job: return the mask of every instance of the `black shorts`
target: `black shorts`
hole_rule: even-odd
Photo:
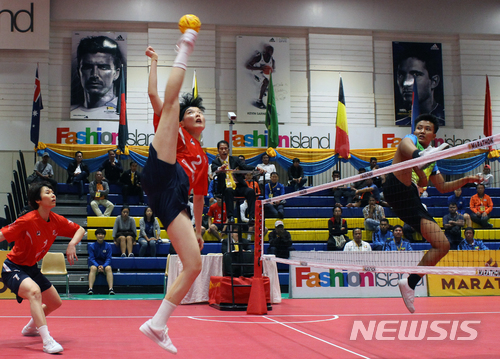
[[[174,164],[169,164],[159,159],[153,145],[150,145],[148,158],[141,177],[143,188],[148,197],[148,203],[154,213],[161,221],[166,230],[171,223],[181,212],[186,210],[190,218],[190,212],[188,203],[189,187],[189,179],[181,165],[177,162]]]
[[[383,191],[386,202],[391,206],[394,213],[402,220],[416,231],[421,234],[420,223],[422,218],[435,222],[434,218],[431,216],[422,204],[417,187],[413,182],[410,187],[405,185],[396,178],[393,173],[391,173],[386,176],[386,180],[383,186],[384,191]]]
[[[28,266],[18,265],[12,262],[8,258],[4,262],[2,272],[2,279],[5,285],[10,289],[12,293],[16,294],[17,301],[21,303],[23,299],[18,294],[21,283],[25,278],[30,278],[39,286],[42,293],[48,289],[52,286],[51,282],[41,273],[39,268],[37,264],[32,266]]]

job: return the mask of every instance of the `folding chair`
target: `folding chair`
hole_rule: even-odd
[[[66,266],[65,258],[63,253],[54,253],[48,252],[43,259],[41,269],[42,274],[47,275],[64,275],[66,278],[66,296],[69,297],[69,275],[67,271]]]

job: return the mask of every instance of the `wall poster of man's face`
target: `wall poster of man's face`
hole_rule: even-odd
[[[419,109],[420,114],[430,113],[437,117],[441,126],[445,125],[444,95],[443,82],[442,57],[442,43],[393,42],[393,67],[394,81],[396,125],[401,126],[411,126],[411,112],[413,97],[413,87],[415,80],[417,85]]]
[[[121,77],[126,75],[127,33],[74,32],[72,39],[72,74],[70,119],[120,120],[116,111],[117,102]]]

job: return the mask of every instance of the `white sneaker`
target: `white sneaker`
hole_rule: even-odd
[[[161,347],[169,352],[173,354],[177,354],[177,349],[173,344],[168,335],[168,327],[166,326],[162,329],[159,330],[152,328],[151,322],[152,324],[151,318],[140,327],[140,331],[144,334],[149,338],[155,342]]]
[[[52,338],[51,339],[51,340],[46,343],[44,343],[43,347],[43,351],[47,353],[52,354],[58,353],[63,351],[63,347]]]
[[[407,308],[410,312],[410,313],[414,313],[415,312],[414,303],[415,295],[414,297],[415,292],[408,284],[408,280],[409,279],[405,278],[399,281],[398,284],[402,297]]]
[[[38,336],[40,335],[38,329],[34,326],[31,327],[27,325],[22,329],[22,335],[25,336],[31,337],[34,336]]]

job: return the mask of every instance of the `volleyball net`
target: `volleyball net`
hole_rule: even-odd
[[[467,250],[451,251],[434,266],[419,266],[418,264],[426,250],[407,252],[398,250],[390,251],[352,252],[339,250],[326,252],[309,251],[292,251],[289,259],[268,256],[264,257],[264,207],[283,200],[290,200],[296,197],[307,195],[377,177],[381,178],[395,172],[426,165],[433,162],[465,154],[468,152],[500,144],[500,133],[461,145],[389,166],[373,170],[343,179],[260,201],[256,203],[255,264],[259,265],[262,260],[269,260],[294,266],[308,266],[320,268],[363,272],[431,274],[452,275],[483,276],[500,277],[500,271],[497,267],[500,260],[495,250]],[[483,229],[476,226],[474,239],[495,240],[496,230],[488,228]],[[389,206],[384,209],[391,225],[403,224]],[[441,219],[437,220],[438,226],[433,226],[433,230],[442,232],[444,238],[444,231]],[[363,228],[364,238],[370,240],[372,232]],[[466,208],[469,208],[470,191],[464,197],[466,201]],[[358,214],[367,205],[361,201],[358,208]],[[391,191],[391,186],[383,186],[383,190],[386,194]],[[448,211],[448,205],[446,201],[440,209]],[[468,224],[466,220],[460,231],[463,237],[463,229]],[[353,240],[351,231],[349,237],[348,242]],[[325,223],[330,219],[324,218]],[[439,200],[443,201],[443,194]],[[315,214],[315,218],[321,217]],[[323,241],[327,240],[326,236]]]

